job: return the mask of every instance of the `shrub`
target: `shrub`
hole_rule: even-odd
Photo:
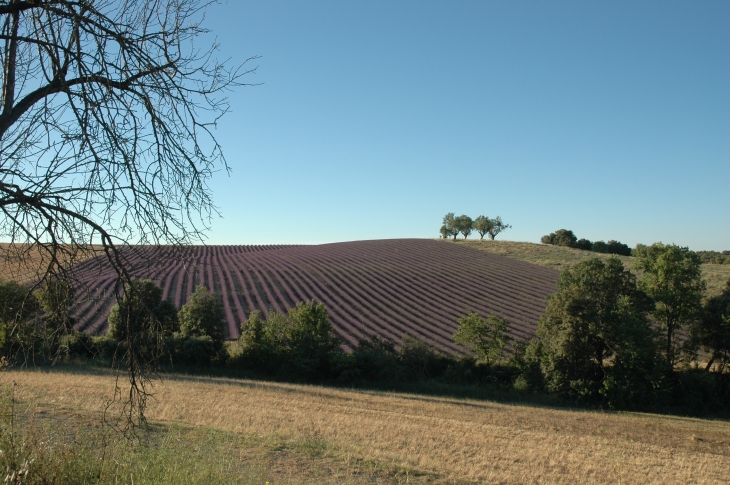
[[[625,256],[631,256],[632,252],[631,248],[628,247],[628,245],[621,243],[615,240],[609,240],[607,244],[607,253]]]
[[[578,240],[577,241],[573,246],[574,248],[584,250],[591,251],[593,247],[593,243],[589,240],[582,238]]]
[[[577,237],[574,235],[573,231],[564,229],[560,229],[557,231],[541,238],[541,243],[569,247],[573,247],[577,241]]]
[[[208,289],[202,286],[197,286],[189,298],[189,302],[181,308],[177,315],[181,332],[184,337],[201,337],[208,336],[220,347],[222,344],[224,336],[225,316],[223,307],[214,293],[210,293]]]

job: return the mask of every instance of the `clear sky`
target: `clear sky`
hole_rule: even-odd
[[[730,1],[647,2],[389,1],[301,2],[232,0],[210,8],[206,22],[221,43],[220,56],[236,62],[257,54],[257,73],[246,81],[264,84],[238,89],[230,95],[231,112],[221,120],[216,133],[232,168],[231,176],[219,173],[210,184],[223,217],[215,221],[209,235],[209,244],[314,243],[404,237],[437,237],[444,213],[499,216],[514,227],[503,234],[504,239],[538,242],[541,236],[563,227],[591,240],[617,239],[630,245],[660,241],[701,249],[730,249]]]

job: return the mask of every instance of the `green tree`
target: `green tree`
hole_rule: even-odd
[[[464,236],[464,239],[467,239],[468,235],[472,233],[473,227],[473,221],[468,215],[462,215],[455,218],[456,227],[459,232]]]
[[[511,339],[508,334],[509,321],[492,313],[483,320],[477,312],[469,311],[466,316],[458,319],[459,327],[453,337],[456,342],[462,344],[475,354],[477,361],[490,365],[501,360],[504,356],[504,349]]]
[[[329,353],[339,346],[339,341],[335,335],[326,310],[323,304],[312,301],[301,302],[287,312],[290,323],[287,335],[292,348],[298,352],[311,356]]]
[[[645,403],[654,388],[656,369],[655,346],[646,316],[651,303],[646,295],[637,288],[635,277],[617,258],[609,258],[606,262],[594,258],[579,263],[562,273],[558,285],[558,292],[551,296],[545,313],[538,322],[537,339],[532,342],[529,354],[534,355],[539,361],[548,389],[575,400],[595,403],[605,401],[618,407]]]
[[[75,321],[70,314],[70,309],[74,302],[75,291],[69,282],[65,280],[47,280],[34,294],[45,314],[44,319],[49,330],[55,333],[63,334],[71,332],[73,326]]]
[[[484,215],[479,215],[473,222],[473,227],[480,235],[480,240],[492,229],[493,221]]]
[[[177,310],[171,302],[162,299],[162,289],[149,280],[137,280],[133,279],[124,286],[124,292],[118,303],[113,306],[108,317],[109,328],[108,335],[118,341],[126,340],[138,344],[147,346],[166,336],[170,336],[179,329]]]
[[[500,216],[497,216],[495,219],[491,220],[492,224],[488,232],[491,240],[495,240],[496,236],[505,230],[511,228],[512,226],[503,222]]]
[[[441,234],[447,236],[451,236],[455,240],[459,233],[457,222],[454,213],[449,213],[444,216],[442,225]]]
[[[562,246],[569,247],[574,247],[577,242],[577,238],[572,230],[560,229],[543,237],[542,236],[541,241],[542,244],[546,244]]]
[[[184,337],[194,336],[198,337],[207,336],[211,337],[216,344],[222,345],[224,338],[225,315],[223,308],[216,295],[203,286],[197,286],[189,298],[189,302],[183,306],[177,314],[181,333]]]
[[[584,250],[591,251],[594,243],[584,238],[580,238],[573,246],[574,248]]]
[[[644,274],[638,285],[656,302],[651,313],[664,331],[664,343],[666,360],[673,366],[678,360],[675,338],[676,331],[683,328],[700,316],[702,308],[701,304],[706,285],[701,276],[701,259],[686,247],[656,243],[650,246],[637,247],[635,268]]]
[[[12,337],[15,337],[21,333],[26,323],[38,312],[39,306],[35,297],[29,290],[29,288],[14,281],[0,281],[0,347],[4,347]]]
[[[701,318],[696,321],[691,332],[693,343],[702,348],[709,355],[705,370],[709,371],[715,363],[718,373],[722,373],[730,364],[730,280],[728,280],[722,293],[707,300],[704,306]]]

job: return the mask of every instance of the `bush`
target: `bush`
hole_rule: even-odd
[[[564,229],[559,230],[546,236],[541,237],[541,243],[546,244],[562,246],[569,247],[574,247],[577,241],[577,237],[574,235],[573,231]]]
[[[87,333],[74,330],[70,333],[59,338],[58,349],[59,354],[69,358],[79,358],[86,359],[95,358],[99,353],[99,349],[95,340]]]
[[[595,241],[593,244],[591,249],[593,252],[607,254],[608,252],[608,246],[605,242],[601,240],[602,241]]]
[[[584,250],[591,251],[593,247],[593,243],[589,240],[582,238],[581,238],[574,244],[573,248]]]
[[[631,256],[632,252],[631,248],[628,247],[628,245],[621,243],[615,240],[609,240],[607,244],[607,253],[625,256]]]
[[[203,286],[197,286],[189,298],[189,302],[182,307],[178,313],[178,319],[181,332],[183,336],[188,336],[201,337],[208,336],[220,347],[224,339],[225,316],[223,308],[216,295]]]

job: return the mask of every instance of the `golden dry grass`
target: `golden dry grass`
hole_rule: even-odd
[[[44,274],[48,266],[50,259],[49,253],[34,245],[0,243],[0,279],[16,281],[20,283],[26,283],[40,279]],[[60,263],[69,266],[98,255],[101,248],[100,246],[92,246],[86,251],[75,251],[70,247],[62,247],[57,256]]]
[[[571,266],[581,261],[596,257],[606,259],[613,255],[598,253],[565,247],[525,242],[518,242],[502,240],[468,240],[457,240],[455,244],[463,244],[487,252],[561,270]],[[720,293],[730,278],[730,265],[702,264],[702,271],[703,277],[707,283],[708,295],[712,296]],[[617,256],[627,268],[632,268],[635,258],[624,256]]]
[[[214,378],[169,376],[155,385],[156,400],[150,404],[148,415],[154,422],[181,423],[258,436],[280,438],[313,436],[326,442],[329,452],[339,457],[357,457],[443,477],[444,481],[473,481],[491,483],[699,483],[726,483],[730,472],[730,422],[627,413],[609,413],[561,410],[477,401],[348,390]],[[96,411],[115,383],[112,374],[91,373],[15,371],[0,375],[0,383],[18,382],[18,397],[78,411]]]

